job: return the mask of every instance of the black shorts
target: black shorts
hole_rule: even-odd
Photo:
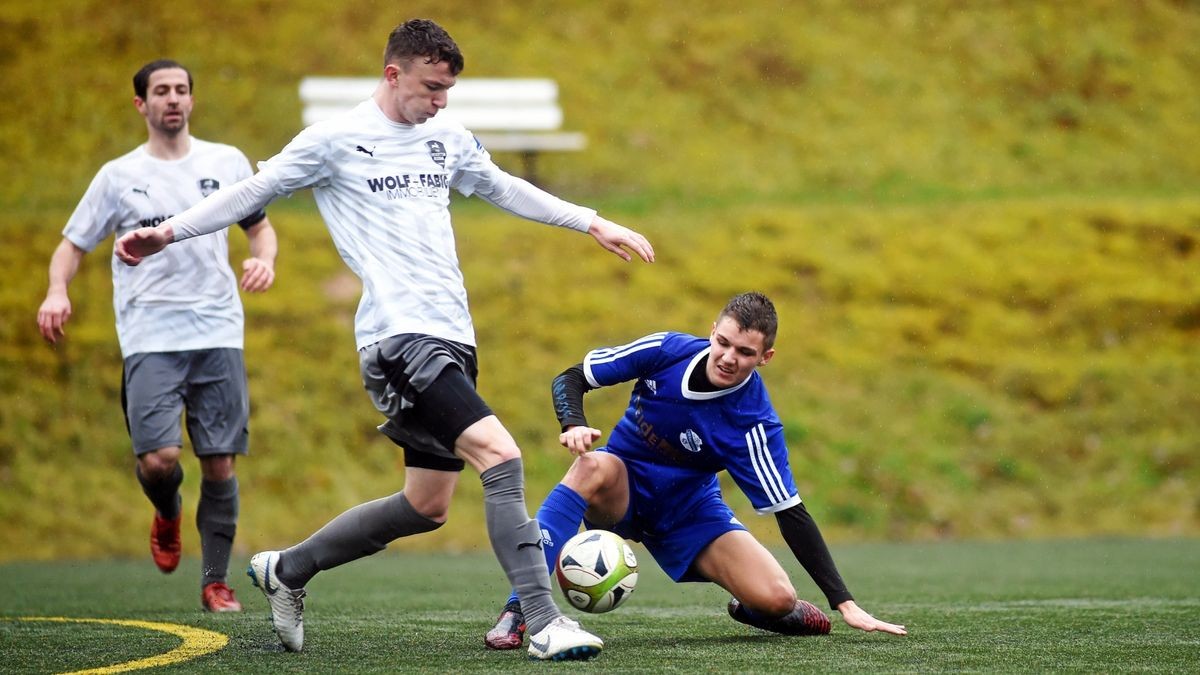
[[[474,347],[426,335],[403,334],[387,338],[360,351],[360,369],[365,387],[377,409],[387,417],[387,421],[378,427],[380,431],[405,450],[405,466],[445,471],[461,471],[466,464],[453,451],[456,439],[468,427],[493,413],[474,388],[478,370]]]

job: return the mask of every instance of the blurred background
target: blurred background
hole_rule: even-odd
[[[647,234],[659,255],[656,265],[623,264],[585,237],[519,220],[472,199],[455,201],[456,229],[480,344],[481,391],[524,448],[531,513],[568,466],[550,403],[549,381],[593,346],[617,344],[662,329],[705,333],[728,296],[752,288],[769,293],[782,315],[777,357],[762,372],[785,425],[800,493],[831,541],[1200,535],[1200,5],[1192,0],[1045,2],[642,1],[482,3],[277,0],[198,3],[0,0],[0,438],[0,560],[143,555],[151,510],[138,487],[120,406],[121,359],[113,326],[109,243],[88,255],[70,290],[75,312],[64,344],[49,348],[35,328],[49,259],[70,213],[100,166],[145,141],[145,125],[132,106],[131,76],[144,62],[166,56],[187,64],[196,80],[192,135],[237,146],[255,162],[271,157],[301,129],[298,84],[305,75],[377,76],[387,32],[408,17],[430,17],[445,26],[466,54],[465,77],[541,77],[556,80],[567,129],[587,134],[585,152],[542,155],[538,173],[545,188]],[[293,543],[348,506],[401,489],[402,458],[373,427],[381,421],[361,388],[351,327],[359,285],[337,257],[308,192],[269,207],[281,244],[274,290],[245,298],[252,454],[239,462],[243,509],[236,554]],[[399,547],[485,549],[478,479],[466,473],[448,527]],[[623,410],[627,387],[588,394],[590,421],[607,430]],[[756,535],[778,544],[773,519],[756,518],[731,483],[727,494]],[[184,517],[193,517],[200,470],[185,448]],[[194,528],[184,527],[185,553],[199,550]],[[498,163],[519,173],[519,157],[496,153]],[[245,255],[244,236],[231,234],[236,261]]]

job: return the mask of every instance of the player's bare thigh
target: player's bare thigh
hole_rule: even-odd
[[[772,554],[747,531],[737,530],[724,533],[704,548],[694,563],[696,570],[706,578],[723,587],[749,608],[761,613],[773,616],[783,616],[793,609],[796,597],[795,591],[786,573]]]
[[[488,415],[472,424],[459,435],[455,442],[454,453],[480,473],[499,464],[522,456],[514,439],[495,415]]]
[[[590,505],[585,515],[588,521],[597,525],[610,526],[620,521],[628,511],[630,498],[628,475],[624,462],[615,455],[605,452],[589,452],[576,458],[561,482],[579,494]]]

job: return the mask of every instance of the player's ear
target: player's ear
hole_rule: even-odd
[[[384,78],[387,83],[392,86],[396,85],[399,76],[401,72],[401,68],[398,64],[392,63],[385,64],[384,74]]]
[[[762,356],[758,363],[758,366],[763,366],[767,364],[773,357],[775,353],[774,347],[766,351]]]

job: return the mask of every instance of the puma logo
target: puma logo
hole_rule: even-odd
[[[366,154],[372,157],[374,156],[374,147],[370,150],[365,149],[362,145],[357,145],[355,149],[359,152]]]

